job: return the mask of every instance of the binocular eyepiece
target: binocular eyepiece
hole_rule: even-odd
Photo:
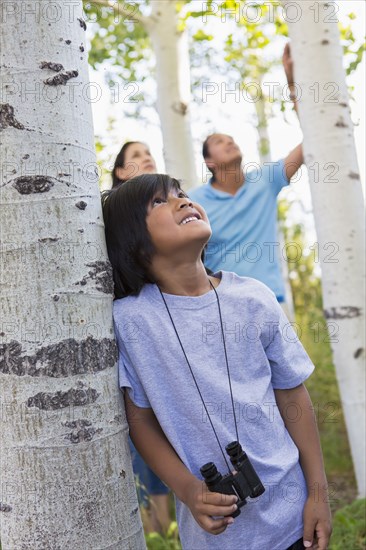
[[[240,508],[245,505],[247,497],[255,498],[264,493],[265,489],[246,454],[238,441],[233,441],[226,446],[225,449],[230,458],[230,460],[236,471],[234,474],[227,474],[223,476],[217,469],[213,462],[207,463],[200,468],[201,473],[208,488],[212,492],[216,492],[229,495],[233,494],[237,496],[238,500],[237,504],[238,508],[231,516],[236,518],[240,513]]]

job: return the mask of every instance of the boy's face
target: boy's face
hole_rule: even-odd
[[[172,189],[169,193],[168,197],[164,198],[163,194],[158,193],[153,199],[148,208],[146,221],[148,230],[157,255],[163,256],[167,258],[171,257],[178,253],[188,257],[196,253],[199,257],[203,247],[207,242],[211,235],[211,228],[205,211],[200,205],[191,201],[183,191]]]

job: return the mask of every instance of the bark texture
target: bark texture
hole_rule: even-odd
[[[1,452],[0,537],[3,550],[40,549],[144,549],[145,545],[138,508],[127,441],[127,425],[117,379],[117,354],[112,322],[112,295],[111,272],[105,247],[90,103],[88,99],[87,55],[82,51],[86,29],[81,4],[66,1],[33,3],[15,0],[3,4],[0,17],[1,41],[0,154],[1,259],[0,300],[0,424]]]

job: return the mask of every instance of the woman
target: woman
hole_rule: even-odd
[[[144,174],[149,174],[157,172],[155,161],[148,147],[144,143],[129,141],[124,144],[116,158],[112,173],[112,187],[115,188],[125,181],[134,177]]]

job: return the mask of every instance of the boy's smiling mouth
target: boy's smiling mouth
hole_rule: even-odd
[[[179,224],[180,225],[184,225],[192,221],[199,221],[201,220],[201,216],[197,213],[195,212],[187,215],[183,218]]]

